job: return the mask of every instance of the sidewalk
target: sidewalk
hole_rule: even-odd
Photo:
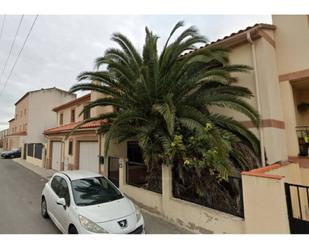
[[[179,227],[161,218],[156,215],[152,215],[150,212],[143,209],[141,209],[142,211],[145,222],[145,229],[147,234],[189,234],[190,232]],[[48,169],[41,168],[30,163],[20,158],[16,158],[18,159],[13,159],[15,162],[37,174],[43,178],[47,180],[51,179],[50,178],[56,171]]]
[[[42,168],[32,164],[23,159],[19,158],[16,158],[12,160],[19,164],[28,169],[39,175],[47,180],[49,180],[49,179],[56,171],[49,169]]]

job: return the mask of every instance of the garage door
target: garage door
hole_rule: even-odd
[[[98,172],[98,161],[99,163],[98,154],[98,142],[80,142],[79,145],[80,145],[79,158],[79,169],[82,170],[87,170],[95,172]]]
[[[61,142],[52,142],[52,168],[55,170],[60,171],[61,159]]]

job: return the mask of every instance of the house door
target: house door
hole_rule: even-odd
[[[119,158],[115,157],[108,157],[108,179],[114,183],[118,188],[119,186]]]
[[[99,153],[98,146],[98,142],[79,142],[79,169],[82,170],[86,170],[98,173],[99,171],[99,162],[98,151]]]
[[[59,171],[61,170],[61,142],[52,142],[52,169]]]
[[[287,205],[289,222],[291,234],[309,234],[309,186],[298,185],[294,184],[285,183],[285,188]]]

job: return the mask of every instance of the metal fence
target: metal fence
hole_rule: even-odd
[[[197,194],[197,190],[192,186],[192,182],[188,181],[189,177],[184,177],[188,180],[184,182],[180,181],[176,171],[174,169],[172,176],[172,189],[174,197],[180,199],[201,205],[240,217],[244,217],[243,197],[242,188],[242,182],[240,177],[229,177],[227,181],[216,182],[213,175],[211,179],[205,179],[205,184],[208,184],[208,192],[203,196]],[[162,174],[158,174],[150,179],[148,174],[146,165],[134,162],[127,162],[126,167],[126,182],[127,184],[162,194]]]
[[[142,163],[132,162],[128,161],[126,165],[126,184],[146,189],[154,192],[161,193],[162,193],[162,174],[160,169],[160,173],[154,176],[150,177],[147,173],[147,167],[146,165]]]
[[[292,234],[308,234],[309,232],[309,186],[299,185],[297,184],[285,183],[285,188],[287,205],[288,213],[289,220],[290,230]]]
[[[108,157],[108,176],[109,180],[111,180],[118,188],[119,186],[119,158],[117,157]]]
[[[208,191],[203,195],[199,195],[195,189],[189,184],[184,183],[177,180],[177,176],[173,172],[173,196],[176,198],[191,202],[197,204],[240,217],[244,217],[243,197],[242,188],[242,182],[241,178],[237,177],[229,177],[227,181],[223,181],[219,182],[215,181],[210,181],[213,182],[209,186]],[[205,184],[210,184],[206,178],[205,180]]]
[[[309,154],[309,126],[297,126],[296,128],[297,138],[298,136],[299,150],[300,148],[299,155],[302,156],[308,156]]]

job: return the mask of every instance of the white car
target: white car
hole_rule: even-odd
[[[41,213],[44,218],[50,217],[55,224],[62,233],[75,234],[79,233],[84,234],[102,233],[123,234],[140,234],[145,233],[144,226],[144,219],[138,207],[137,207],[119,191],[117,187],[102,175],[86,171],[74,170],[76,171],[67,171],[55,173],[45,186],[42,193],[41,204]]]

